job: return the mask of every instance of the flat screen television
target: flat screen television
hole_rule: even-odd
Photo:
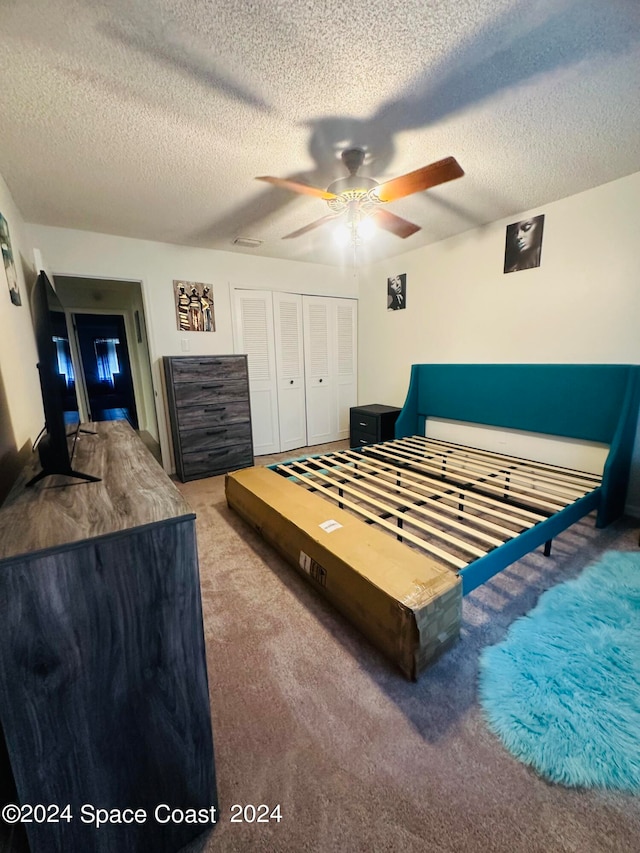
[[[42,470],[28,482],[26,486],[32,486],[44,477],[55,474],[92,481],[99,481],[100,478],[74,470],[72,466],[72,461],[79,425],[73,427],[71,434],[67,433],[62,397],[60,391],[60,375],[57,368],[57,352],[54,340],[54,331],[50,313],[50,298],[56,299],[55,292],[46,274],[40,270],[31,294],[31,311],[38,357],[38,367],[45,420],[44,428],[34,447],[38,452]]]

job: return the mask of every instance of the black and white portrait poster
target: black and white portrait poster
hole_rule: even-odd
[[[17,276],[7,221],[4,216],[0,213],[0,242],[2,254],[3,266],[8,284],[11,302],[17,306],[21,306],[21,297],[18,287]]]
[[[174,280],[174,289],[178,330],[183,332],[192,331],[215,332],[215,322],[212,286],[196,282]]]
[[[540,267],[544,219],[544,215],[537,216],[508,225],[506,229],[506,240],[504,266],[504,273]]]
[[[387,306],[388,310],[400,310],[406,308],[406,274],[401,274],[387,278]]]

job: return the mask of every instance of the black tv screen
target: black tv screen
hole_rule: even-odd
[[[31,309],[38,359],[38,366],[45,421],[44,430],[37,445],[42,470],[26,485],[31,486],[44,477],[53,474],[59,474],[94,481],[98,478],[72,470],[72,459],[78,428],[74,428],[73,441],[71,447],[66,425],[60,385],[61,379],[57,366],[57,352],[54,340],[54,330],[50,312],[50,303],[57,299],[54,289],[44,271],[40,271],[31,294]]]

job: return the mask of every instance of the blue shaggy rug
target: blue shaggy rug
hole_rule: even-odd
[[[640,553],[610,552],[576,578],[544,592],[533,611],[513,623],[504,641],[483,651],[480,661],[479,695],[488,724],[513,755],[549,780],[571,787],[595,787],[640,792]]]

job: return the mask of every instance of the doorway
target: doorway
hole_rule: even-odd
[[[138,429],[138,421],[124,319],[123,315],[78,313],[72,315],[72,322],[76,333],[86,392],[86,404],[90,421],[100,421],[122,419],[128,420],[134,429]]]

